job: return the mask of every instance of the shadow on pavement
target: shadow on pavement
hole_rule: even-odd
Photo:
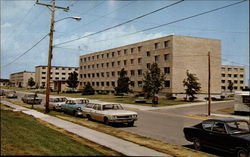
[[[234,157],[234,154],[226,153],[228,152],[219,151],[214,149],[208,148],[203,148],[201,151],[206,153],[222,157]],[[182,145],[185,147],[190,149],[194,149],[193,145]]]

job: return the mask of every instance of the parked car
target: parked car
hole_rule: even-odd
[[[0,90],[0,96],[4,96],[5,91],[4,90]]]
[[[24,103],[31,104],[41,104],[42,100],[43,99],[39,97],[35,94],[25,94],[23,98],[22,96],[22,100]]]
[[[124,110],[124,108],[119,104],[88,104],[83,110],[83,116],[87,117],[90,120],[94,120],[98,121],[103,122],[108,125],[108,124],[117,123],[126,123],[130,126],[133,126],[135,121],[137,120],[137,113],[132,111]]]
[[[9,91],[5,92],[6,99],[7,98],[17,98],[17,96],[16,91]]]
[[[61,110],[66,113],[72,114],[76,116],[80,116],[82,115],[82,111],[89,102],[89,100],[84,98],[74,98],[70,99],[67,99],[65,103],[61,104]]]
[[[194,126],[190,127],[186,127],[183,129],[185,136],[185,137],[188,141],[193,142],[194,148],[199,151],[202,147],[208,147],[231,153],[235,153],[237,157],[249,157],[250,153],[250,125],[247,121],[243,120],[235,119],[210,119],[202,122]]]
[[[49,100],[49,108],[54,110],[57,111],[61,111],[61,105],[65,103],[67,99],[64,97],[51,97]]]

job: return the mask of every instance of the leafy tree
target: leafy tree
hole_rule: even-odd
[[[67,80],[68,87],[73,89],[73,90],[77,87],[79,82],[78,79],[78,73],[76,73],[75,71],[71,73],[69,73],[69,76]]]
[[[195,98],[195,96],[194,95],[198,93],[200,91],[201,87],[199,82],[198,81],[199,79],[194,75],[196,74],[189,73],[187,69],[186,75],[187,73],[187,78],[183,80],[183,86],[186,87],[186,94],[187,96],[191,96],[191,98],[189,98],[192,102]]]
[[[125,68],[121,69],[120,74],[119,72],[119,77],[117,83],[117,87],[114,88],[116,93],[118,94],[119,93],[127,93],[131,90],[129,90],[130,81],[129,77],[126,76],[127,74],[125,70],[123,69]]]
[[[93,88],[90,84],[90,82],[86,82],[88,83],[85,85],[85,87],[82,92],[82,95],[94,95],[95,94],[95,90]]]
[[[35,84],[35,82],[31,76],[28,80],[28,86],[33,87]]]
[[[155,96],[155,94],[158,94],[160,90],[162,90],[165,79],[165,74],[161,73],[161,72],[160,68],[159,68],[157,63],[153,63],[150,67],[143,75],[144,75],[143,82],[143,90],[147,96],[147,98],[152,97],[150,96]]]
[[[233,89],[233,85],[234,85],[232,81],[230,80],[229,80],[227,89],[228,88],[230,91],[231,93]]]

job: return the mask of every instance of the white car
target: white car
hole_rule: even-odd
[[[66,102],[67,99],[64,97],[51,97],[49,100],[49,108],[57,111],[61,111],[61,105]]]
[[[103,122],[108,125],[108,124],[117,123],[126,123],[130,126],[133,126],[135,121],[137,120],[137,113],[132,111],[124,110],[124,108],[119,104],[87,104],[83,110],[83,116],[87,117],[90,120],[94,120],[98,121]]]

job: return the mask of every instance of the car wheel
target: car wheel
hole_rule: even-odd
[[[90,115],[88,115],[86,116],[89,121],[93,120],[92,119]]]
[[[249,157],[250,154],[244,149],[239,149],[237,152],[237,157]]]
[[[193,145],[195,149],[196,150],[200,151],[201,149],[201,143],[199,139],[198,138],[194,138]]]
[[[134,126],[134,120],[133,122],[129,122],[128,125],[129,126],[131,127]]]
[[[107,125],[109,125],[109,121],[107,117],[104,117],[104,123]]]

